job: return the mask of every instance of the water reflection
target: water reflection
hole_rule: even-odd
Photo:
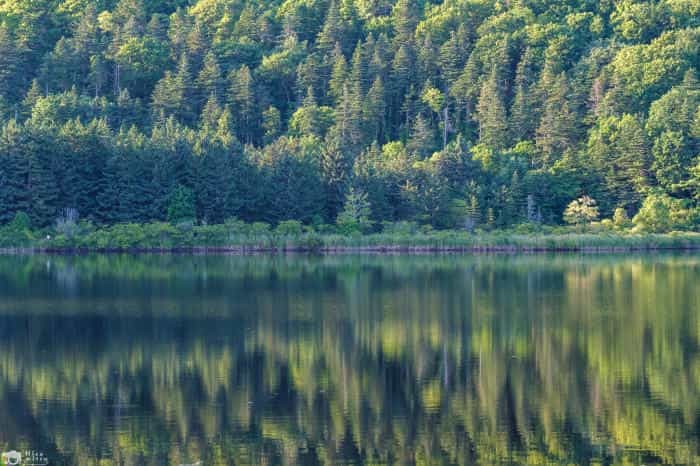
[[[352,464],[643,463],[699,463],[700,322],[698,318],[700,257],[333,257],[329,258],[283,257],[162,256],[8,257],[0,257],[0,448],[40,449],[57,465],[168,465],[203,461],[203,465]]]

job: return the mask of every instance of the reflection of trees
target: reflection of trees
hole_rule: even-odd
[[[53,258],[50,268],[42,258],[1,258],[0,265],[0,441],[48,444],[70,464],[171,465],[202,457],[209,464],[289,464],[396,463],[449,464],[525,462],[648,462],[697,463],[700,360],[698,353],[700,292],[696,291],[700,261],[692,258],[628,259],[561,257],[309,258],[144,257]],[[66,282],[66,269],[76,278]]]

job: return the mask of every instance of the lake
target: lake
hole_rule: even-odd
[[[565,255],[501,256],[250,256],[125,255],[41,256],[0,256],[0,448],[44,458],[50,465],[200,465],[483,464],[700,463],[700,256]]]

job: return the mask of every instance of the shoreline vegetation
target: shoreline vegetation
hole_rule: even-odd
[[[33,230],[19,220],[0,228],[0,253],[109,253],[122,252],[145,253],[217,253],[240,254],[263,253],[310,253],[331,254],[354,253],[379,254],[410,253],[526,253],[549,252],[613,252],[679,250],[700,250],[700,232],[678,231],[662,233],[647,233],[629,229],[616,229],[604,224],[595,224],[584,227],[559,227],[525,224],[512,229],[491,231],[437,230],[411,222],[384,223],[380,232],[345,231],[329,225],[307,226],[295,221],[283,221],[274,228],[265,223],[247,223],[236,220],[214,225],[197,225],[191,222],[172,224],[164,222],[120,224],[96,227],[88,221],[38,230]]]

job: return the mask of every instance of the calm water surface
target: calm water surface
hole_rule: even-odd
[[[199,462],[203,465],[478,464],[700,463],[700,256],[571,256],[326,257],[286,257],[168,256],[0,257],[0,449],[43,452],[53,465],[175,465]]]

